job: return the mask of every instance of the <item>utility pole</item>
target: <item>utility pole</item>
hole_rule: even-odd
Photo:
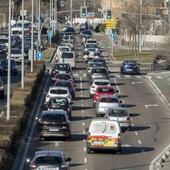
[[[33,72],[33,68],[34,54],[34,48],[33,41],[34,43],[33,37],[34,39],[33,35],[34,27],[33,29],[34,21],[34,0],[32,0],[32,16],[31,21],[32,19],[31,32],[31,70],[29,71]]]
[[[24,57],[25,59],[24,52],[24,0],[22,0],[22,57],[21,61],[22,59],[21,64],[21,88],[23,91],[24,87]]]
[[[40,30],[41,24],[41,0],[39,0],[38,3],[38,51],[41,51],[41,34]]]
[[[141,53],[142,49],[141,47],[142,43],[141,45],[142,41],[141,43],[142,39],[142,34],[141,36],[142,32],[142,0],[140,0],[140,5],[139,9],[140,7],[139,11],[140,9],[139,22],[139,35],[138,39],[139,49],[139,53]]]
[[[74,1],[70,0],[70,8],[71,12],[70,10],[71,14],[70,12],[71,18],[71,28],[73,25],[73,10],[72,12],[73,8],[73,2]]]
[[[169,32],[170,30],[170,0],[168,0],[168,18],[169,28]]]
[[[10,120],[10,104],[11,100],[10,98],[11,90],[10,92],[11,77],[11,0],[9,0],[9,16],[8,23],[9,21],[8,30],[8,43],[9,41],[8,50],[8,68],[7,83],[7,114],[6,119],[9,120]]]

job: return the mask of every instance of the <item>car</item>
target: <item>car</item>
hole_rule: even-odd
[[[107,67],[108,61],[107,62],[105,58],[95,58],[90,62],[101,63],[102,63],[104,67],[108,68]]]
[[[84,53],[83,60],[84,58],[85,62],[89,62],[87,61],[94,59],[95,56],[100,55],[100,51],[97,45],[98,44],[92,43],[90,45],[90,43],[86,45],[84,49]]]
[[[58,62],[61,63],[66,63],[70,64],[71,68],[76,68],[76,64],[75,57],[76,59],[75,54],[75,52],[73,51],[67,52],[65,51],[61,53],[61,57],[60,55],[59,58]]]
[[[18,48],[12,48],[11,51],[11,59],[15,60],[17,62],[21,63],[22,57],[22,50]],[[27,56],[24,52],[24,57],[26,57]],[[7,57],[8,59],[8,56]]]
[[[90,39],[86,39],[85,44],[85,45],[88,44],[92,44],[90,43],[94,44],[98,44],[97,43],[96,39],[92,38],[88,38]]]
[[[70,122],[67,114],[68,113],[63,110],[57,110],[53,111],[42,111],[40,117],[36,117],[36,120],[38,120],[37,130],[38,132],[38,137],[39,139],[43,139],[49,137],[60,137],[69,138],[71,137],[71,133]]]
[[[60,55],[61,57],[61,53],[67,51],[71,51],[71,48],[68,46],[58,46],[57,51],[56,50],[57,57],[55,58],[59,58]]]
[[[57,75],[56,73],[55,79],[56,77],[55,81],[60,80],[69,80],[73,82],[74,85],[74,77],[73,79],[72,74],[68,73],[58,73]],[[54,80],[54,79],[53,78],[53,80]]]
[[[89,74],[91,72],[92,68],[97,67],[104,67],[102,63],[94,62],[90,62],[87,69],[87,73]]]
[[[102,86],[111,86],[112,85],[110,81],[111,80],[105,79],[95,79],[90,86],[90,96],[92,97],[96,92],[97,87]]]
[[[121,138],[120,133],[121,135],[121,130],[119,125],[117,121],[113,121],[104,119],[93,119],[90,124],[87,137],[87,153],[90,154],[98,150],[110,150],[119,153],[121,152]]]
[[[140,74],[140,70],[139,65],[141,65],[136,62],[138,61],[132,60],[126,60],[122,62],[124,63],[121,64],[120,71],[121,74],[138,74],[136,75]]]
[[[127,110],[127,108],[121,107],[113,107],[109,109],[108,110],[105,115],[105,118],[109,120],[117,121],[119,124],[121,128],[122,132],[123,132],[128,129],[130,129],[131,125],[131,120],[130,115]]]
[[[45,105],[49,112],[50,111],[59,110],[63,110],[67,112],[68,117],[71,118],[72,113],[72,109],[71,105],[66,97],[51,97],[48,102],[49,103],[45,103]]]
[[[1,77],[0,78],[0,99],[4,99],[5,95],[4,84]]]
[[[55,81],[56,74],[61,73],[70,73],[72,76],[72,69],[70,65],[71,64],[61,63],[56,63],[53,68],[51,72],[51,80],[52,84],[56,82]]]
[[[72,27],[66,27],[62,30],[65,32],[71,32],[69,33],[75,34],[75,29]]]
[[[0,71],[1,75],[7,75],[8,69],[8,60],[6,59],[4,59],[0,61]],[[18,71],[15,60],[10,59],[12,60],[10,60],[11,66],[10,71],[11,69],[11,75],[17,75],[18,73]]]
[[[62,39],[63,43],[74,43],[75,40],[73,35],[64,35]]]
[[[114,95],[113,96],[109,96],[105,95],[107,96],[101,96],[101,97],[96,104],[96,117],[101,116],[105,116],[105,115],[108,111],[110,109],[121,106],[122,101],[120,100],[119,100],[118,96]]]
[[[102,96],[111,96],[116,95],[117,92],[118,94],[118,90],[116,90],[111,86],[99,86],[98,88],[97,86],[96,92],[97,93],[93,94],[93,101],[94,105],[99,101]]]
[[[75,98],[75,87],[73,86],[75,86],[72,81],[68,80],[59,80],[55,82],[54,86],[65,87],[67,87],[68,88],[73,99]]]
[[[108,70],[106,68],[102,67],[95,67],[93,68],[92,68],[90,73],[88,75],[90,85],[95,79],[108,79],[109,80],[110,79]]]
[[[54,87],[50,87],[46,95],[45,102],[48,103],[49,99],[52,97],[61,97],[59,96],[63,97],[66,97],[71,104],[72,102],[72,97],[68,88],[67,87],[57,86],[52,86]]]
[[[66,158],[63,152],[62,151],[54,150],[56,149],[51,150],[47,149],[49,150],[36,151],[32,159],[28,158],[27,159],[26,161],[29,165],[29,170],[34,170],[45,169],[49,169],[65,170],[70,170],[68,162],[71,161],[71,158]]]
[[[84,43],[86,39],[92,38],[92,32],[89,30],[83,30],[80,34],[82,38],[82,40]]]
[[[6,45],[4,44],[0,44],[0,54],[6,54],[8,50]]]

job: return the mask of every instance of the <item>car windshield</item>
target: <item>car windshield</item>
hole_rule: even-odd
[[[64,115],[58,114],[53,114],[55,113],[51,114],[45,114],[42,116],[42,120],[45,121],[56,121],[60,122],[61,120],[61,122],[66,120]]]
[[[58,81],[60,82],[56,82],[55,86],[58,86],[71,88],[72,87],[71,82],[62,82]]]
[[[53,89],[49,91],[51,92],[49,93],[54,94],[67,94],[67,90],[63,89]]]
[[[107,70],[103,68],[94,68],[93,70],[92,68],[92,73],[98,73],[107,74]]]
[[[105,65],[106,61],[102,59],[94,59],[93,62],[97,62],[104,63]]]
[[[71,76],[68,74],[58,74],[57,77],[58,79],[62,79],[67,80],[71,79]]]
[[[97,48],[97,45],[95,44],[88,44],[87,43],[86,48]]]
[[[63,162],[62,158],[57,156],[40,156],[35,159],[35,164],[37,165],[42,164],[46,164],[53,165],[62,164]]]
[[[84,34],[91,35],[91,31],[87,30],[86,30],[82,32]]]
[[[110,116],[122,117],[127,116],[127,111],[122,109],[123,110],[117,109],[112,109],[114,110],[110,110],[108,114]]]
[[[69,48],[65,47],[61,48],[60,47],[60,51],[69,51]]]
[[[95,122],[95,124],[94,122],[90,128],[90,132],[92,133],[99,134],[103,133],[104,134],[112,134],[117,132],[118,131],[118,127],[113,123],[106,122],[108,123],[104,122]]]
[[[107,93],[105,92],[110,93],[114,93],[114,92],[113,88],[98,88],[97,92],[100,92]]]
[[[13,50],[12,48],[11,53],[12,54],[21,54],[21,50]]]
[[[1,65],[6,66],[8,65],[8,60],[2,60],[1,63]],[[17,65],[16,64],[14,60],[11,60],[11,65],[13,66]]]
[[[100,86],[104,86],[107,85],[105,86],[109,85],[109,82],[101,82],[103,81],[100,82],[98,81],[93,83],[96,83],[94,84]]]
[[[8,43],[8,39],[0,39],[0,43]]]
[[[94,63],[90,63],[89,67],[102,67],[104,65],[101,63],[96,63],[98,62]]]
[[[68,105],[68,101],[66,99],[62,99],[54,98],[56,99],[51,99],[50,101],[50,105],[53,107],[57,107],[59,109],[66,108]]]
[[[125,61],[124,64],[127,65],[136,65],[138,64],[134,61]]]
[[[62,56],[60,57],[64,58],[68,58],[69,59],[74,58],[73,53],[62,53]]]
[[[107,98],[102,98],[101,97],[100,102],[109,103],[119,103],[119,102],[118,98],[113,98],[105,97]]]

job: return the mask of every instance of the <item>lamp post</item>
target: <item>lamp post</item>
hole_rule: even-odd
[[[73,25],[73,2],[74,1],[70,0],[70,8],[71,20],[71,28]]]
[[[141,47],[142,43],[141,45],[142,38],[142,34],[141,36],[142,32],[142,28],[141,30],[142,22],[142,0],[140,0],[140,8],[139,6],[140,10],[139,21],[139,36],[138,40],[139,46],[139,53],[141,53],[142,49]]]
[[[33,35],[34,27],[33,29],[34,23],[34,0],[32,0],[32,17],[31,21],[32,19],[31,23],[32,21],[31,30],[31,70],[29,71],[33,72],[33,68],[34,54],[34,48],[33,41],[34,43],[33,38],[34,38]]]
[[[38,0],[38,51],[42,50],[41,49],[41,31],[40,33],[41,22],[40,18],[41,12],[41,0]]]
[[[21,64],[21,89],[24,89],[24,56],[25,58],[24,53],[24,0],[22,0],[22,57],[21,61],[22,59]]]
[[[6,119],[9,120],[10,120],[10,98],[11,90],[10,92],[11,77],[11,59],[10,61],[11,57],[11,0],[9,0],[9,16],[8,23],[9,21],[8,30],[8,43],[9,41],[8,50],[8,68],[7,83],[7,114]]]

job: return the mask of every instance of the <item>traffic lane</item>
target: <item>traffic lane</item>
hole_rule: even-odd
[[[170,131],[166,128],[169,126],[169,121],[162,120],[162,115],[164,115],[163,118],[168,112],[168,111],[162,103],[158,96],[155,93],[148,85],[144,80],[143,83],[137,83],[141,81],[142,80],[134,79],[125,79],[117,81],[120,84],[124,84],[124,87],[120,85],[121,92],[129,98],[125,99],[126,103],[127,101],[127,106],[129,107],[129,111],[132,112],[132,119],[135,126],[132,128],[134,132],[134,135],[137,136],[138,140],[142,147],[145,147],[151,150],[148,152],[144,151],[145,155],[144,158],[142,155],[144,154],[138,155],[138,159],[136,162],[139,164],[146,164],[150,163],[159,152],[164,148],[161,147],[166,146],[166,144],[169,139],[167,134]],[[136,83],[132,85],[132,82],[136,82]]]

